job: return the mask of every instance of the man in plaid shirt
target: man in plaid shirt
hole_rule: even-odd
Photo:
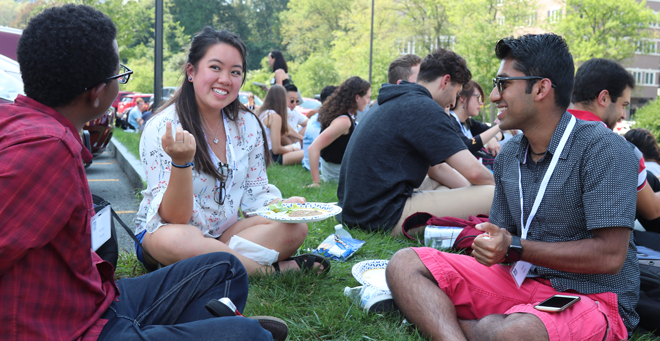
[[[242,317],[215,318],[203,308],[208,301],[226,296],[242,311],[246,302],[248,285],[246,272],[240,262],[230,254],[218,253],[192,258],[144,276],[114,282],[114,268],[91,250],[90,218],[95,214],[83,164],[93,157],[82,144],[79,134],[85,123],[104,114],[118,94],[119,84],[128,81],[131,71],[125,67],[120,68],[115,26],[106,15],[88,6],[67,5],[48,9],[31,20],[21,37],[17,51],[26,96],[19,96],[14,104],[0,105],[0,266],[0,340],[48,340],[157,339],[272,340],[271,334],[260,326],[259,321]]]

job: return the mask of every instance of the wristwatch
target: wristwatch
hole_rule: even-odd
[[[511,244],[506,255],[506,262],[511,263],[519,261],[521,257],[523,250],[521,243],[520,237],[516,236],[511,236]]]

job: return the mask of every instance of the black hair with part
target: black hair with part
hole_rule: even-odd
[[[578,103],[589,104],[598,98],[599,94],[604,90],[608,91],[611,101],[616,102],[628,86],[633,90],[635,86],[635,80],[633,76],[619,64],[611,60],[599,58],[595,58],[587,61],[579,67],[575,76],[574,87],[572,95],[572,103]]]
[[[463,85],[470,81],[472,77],[470,70],[467,67],[465,59],[452,51],[441,48],[438,48],[425,57],[420,66],[420,70],[417,79],[418,82],[423,82],[430,83],[445,75],[450,75],[451,81]]]
[[[631,143],[637,147],[642,153],[645,160],[651,160],[660,163],[660,152],[658,144],[655,137],[649,130],[638,128],[632,129],[625,133],[624,137]]]
[[[273,50],[270,52],[270,56],[275,59],[272,68],[273,72],[279,69],[281,69],[286,73],[288,74],[288,67],[284,57],[280,50]]]
[[[109,16],[89,6],[68,4],[63,6],[49,8],[31,19],[19,40],[17,50],[17,57],[24,85],[24,93],[30,98],[49,107],[58,107],[68,104],[81,94],[85,92],[85,88],[100,84],[106,79],[116,74],[119,63],[119,56],[113,45],[116,35],[116,28]]]
[[[187,77],[183,77],[183,83],[171,98],[157,110],[161,111],[174,104],[182,129],[189,132],[194,136],[196,143],[196,149],[194,157],[195,168],[198,172],[207,174],[218,180],[223,181],[224,179],[212,161],[204,133],[202,119],[197,102],[193,83],[189,81]],[[191,64],[194,69],[198,68],[200,60],[204,58],[209,48],[217,44],[225,44],[237,49],[241,56],[242,62],[242,83],[246,80],[247,50],[245,45],[237,35],[225,30],[219,31],[207,26],[203,30],[193,37],[187,58],[187,65]],[[238,96],[222,110],[229,121],[237,121],[240,111],[245,111],[254,115],[261,128],[264,142],[264,157],[267,165],[272,162],[264,129],[258,117],[244,105],[240,101]]]
[[[320,99],[321,103],[325,103],[325,102],[330,95],[339,87],[331,85],[323,88],[320,95]]]
[[[298,89],[295,85],[291,83],[288,83],[283,85],[287,92],[297,92],[298,90]]]
[[[406,54],[397,58],[391,62],[388,68],[388,83],[392,84],[396,84],[400,80],[408,80],[412,73],[411,68],[422,63],[422,58],[414,54]]]
[[[357,114],[357,108],[356,95],[361,96],[365,96],[371,87],[371,84],[357,76],[353,76],[342,83],[327,99],[319,109],[319,113],[318,120],[321,125],[322,130],[326,129],[334,119],[349,112],[353,114]]]
[[[566,42],[561,36],[551,33],[537,35],[531,34],[524,35],[517,38],[505,38],[498,41],[495,47],[495,52],[498,59],[512,58],[515,62],[513,68],[528,76],[537,76],[549,79],[555,87],[555,103],[563,112],[569,107],[573,88],[575,69],[573,59]],[[526,94],[530,94],[533,87],[539,80],[527,80]]]

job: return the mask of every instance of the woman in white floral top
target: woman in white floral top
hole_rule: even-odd
[[[186,78],[174,97],[165,104],[164,109],[149,120],[145,127],[140,143],[141,160],[147,176],[147,187],[136,218],[136,234],[151,257],[142,253],[142,247],[136,246],[137,257],[149,267],[156,267],[159,263],[166,265],[198,255],[213,252],[230,252],[239,258],[249,274],[259,271],[270,272],[316,267],[315,262],[323,263],[318,270],[328,271],[329,263],[319,256],[307,255],[290,258],[304,241],[308,231],[307,225],[278,223],[258,216],[240,219],[239,209],[246,216],[263,207],[282,200],[280,191],[268,182],[266,166],[271,160],[261,124],[256,116],[245,108],[238,99],[238,92],[245,78],[246,48],[242,41],[233,33],[206,28],[193,38],[186,67]],[[304,203],[306,198],[292,197],[283,202]]]

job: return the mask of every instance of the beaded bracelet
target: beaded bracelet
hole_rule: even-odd
[[[192,161],[182,165],[178,165],[173,162],[171,162],[171,164],[173,167],[180,168],[187,168],[191,166],[194,166],[194,162]]]

